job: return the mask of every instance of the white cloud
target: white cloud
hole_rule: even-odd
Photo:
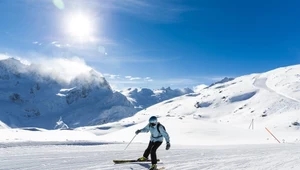
[[[207,85],[203,84],[199,85],[193,87],[193,91],[197,93],[199,92],[203,89],[207,87]]]
[[[175,1],[150,0],[64,0],[66,1],[58,0],[43,0],[45,1],[37,0],[22,0],[27,3],[28,3],[33,7],[42,10],[57,10],[57,8],[61,10],[74,9],[71,7],[79,7],[82,9],[88,9],[92,11],[101,11],[101,13],[121,12],[133,15],[136,17],[163,22],[175,21],[179,18],[182,13],[194,10],[196,8],[184,5],[183,5]]]
[[[177,78],[155,79],[155,82],[151,77],[147,77],[137,80],[129,80],[133,78],[132,76],[124,76],[123,79],[121,78],[117,80],[112,80],[108,82],[119,89],[125,88],[136,87],[144,87],[153,89],[157,89],[162,87],[183,88],[189,87],[190,88],[195,90],[193,91],[198,91],[208,86],[206,85],[215,82],[214,80],[218,80],[222,79],[227,76],[210,76],[212,77],[206,76],[191,77],[185,78]]]
[[[12,57],[7,56],[9,55],[3,54],[0,53],[0,60],[4,60],[10,58]]]
[[[110,79],[116,79],[120,78],[120,75],[117,75],[105,73],[104,75],[103,73],[104,76]]]
[[[37,67],[34,68],[41,74],[45,76],[49,75],[55,80],[62,83],[68,83],[77,76],[81,74],[89,72],[92,68],[86,65],[85,61],[84,60],[77,57],[72,57],[74,58],[40,58],[36,59],[30,62]]]
[[[142,78],[138,77],[133,77],[129,80],[140,80]]]
[[[68,83],[73,79],[79,75],[86,73],[88,73],[92,68],[86,64],[84,60],[80,58],[76,57],[68,58],[50,58],[34,52],[32,53],[28,53],[25,58],[20,57],[13,55],[0,54],[0,60],[1,60],[9,58],[13,58],[17,59],[22,63],[26,65],[31,65],[31,69],[36,72],[42,75],[43,76],[49,76],[54,80],[55,80],[60,83]]]
[[[147,77],[143,79],[145,80],[143,81],[149,81],[150,82],[154,80],[149,77]]]
[[[125,76],[125,78],[131,80],[131,81],[136,80],[141,80],[141,78],[139,77]]]
[[[181,58],[179,57],[161,58],[155,58],[151,56],[144,57],[140,56],[121,56],[123,57],[115,56],[111,56],[111,57],[104,59],[106,60],[100,60],[96,62],[109,63],[156,63],[167,62],[171,61],[178,60]]]
[[[56,47],[61,48],[63,46],[60,44],[55,44]]]
[[[180,14],[188,11],[195,10],[191,7],[188,7],[181,4],[176,3],[175,1],[170,2],[172,1],[166,2],[168,1],[154,0],[149,1],[147,0],[121,0],[123,1],[117,0],[111,0],[107,1],[103,1],[107,3],[104,3],[104,5],[102,0],[102,4],[103,8],[109,9],[111,11],[115,10],[118,11],[122,12],[129,13],[136,16],[137,17],[141,17],[147,19],[158,21],[166,22],[173,21],[179,18]]]

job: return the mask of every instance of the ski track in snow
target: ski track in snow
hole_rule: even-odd
[[[254,86],[259,88],[262,89],[266,90],[272,93],[275,93],[283,98],[285,98],[292,101],[293,102],[295,102],[300,103],[300,100],[296,99],[285,94],[275,90],[276,89],[273,89],[267,85],[267,79],[269,78],[260,78],[258,75],[258,78],[256,78],[253,84]]]
[[[255,87],[266,90],[273,93],[277,93],[275,91],[270,88],[266,85],[267,78],[260,78],[260,76],[257,76],[253,84]]]
[[[55,170],[67,169],[74,170],[144,170],[150,168],[150,163],[113,164],[112,159],[135,159],[141,156],[147,144],[133,144],[129,146],[128,150],[124,150],[126,144],[108,144],[104,145],[47,145],[25,146],[2,146],[0,149],[0,170],[40,170],[40,169]],[[164,150],[164,144],[158,149],[158,156],[163,162],[158,163],[158,167],[164,167],[168,170],[279,170],[300,169],[300,162],[299,158],[300,150],[299,144],[279,144],[275,145],[240,145],[218,146],[174,146],[168,151]]]

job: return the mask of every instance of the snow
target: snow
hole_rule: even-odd
[[[63,145],[59,144],[37,145],[31,145],[29,143],[12,146],[0,146],[0,170],[18,170],[22,169],[38,170],[43,169],[52,170],[61,169],[84,170],[136,170],[147,169],[151,166],[147,163],[113,164],[112,160],[117,159],[133,159],[141,156],[146,145],[144,144],[133,144],[125,151],[126,144],[112,144],[90,143],[72,143]],[[228,146],[172,146],[170,150],[166,151],[163,146],[158,149],[157,153],[162,162],[158,163],[158,167],[164,167],[168,170],[216,170],[230,170],[234,169],[245,170],[287,170],[300,168],[300,161],[298,156],[300,151],[299,144],[284,144],[280,145],[250,145]]]
[[[197,92],[180,96],[166,100],[142,110],[134,115],[120,115],[128,118],[122,119],[116,110],[123,110],[114,104],[114,98],[105,101],[111,104],[113,109],[102,114],[97,118],[100,120],[108,115],[115,119],[106,124],[91,126],[80,126],[74,129],[62,130],[48,130],[37,127],[17,128],[8,128],[3,121],[0,125],[0,153],[6,153],[0,155],[0,169],[40,169],[42,165],[44,169],[60,169],[64,168],[75,169],[104,169],[108,170],[117,169],[147,169],[150,164],[132,164],[116,165],[112,164],[112,159],[135,159],[141,156],[149,140],[150,134],[143,133],[136,136],[132,144],[125,151],[124,149],[128,143],[134,136],[136,130],[144,127],[147,123],[150,116],[155,115],[166,128],[170,136],[171,150],[165,151],[165,142],[158,150],[159,158],[163,160],[159,165],[173,170],[180,169],[222,169],[226,170],[239,169],[257,170],[274,169],[283,170],[300,168],[299,153],[300,153],[299,132],[300,128],[299,123],[300,95],[299,91],[300,83],[300,65],[279,68],[264,73],[247,75],[216,83]],[[79,109],[77,120],[86,120],[87,115]],[[57,126],[66,127],[64,119],[56,119]],[[267,132],[266,127],[278,138],[279,142]],[[71,92],[77,89],[59,91],[60,93]],[[119,98],[122,94],[117,92],[114,97]],[[80,105],[85,109],[84,105]]]
[[[91,133],[86,131],[72,130],[48,130],[40,128],[32,127],[26,127],[28,128],[16,129],[0,129],[1,137],[0,143],[3,144],[23,143],[24,142],[42,142],[40,143],[49,142],[63,142],[82,141],[91,141],[95,142],[100,140],[95,135]]]
[[[53,129],[59,127],[69,127],[71,128],[88,125],[100,124],[121,119],[133,115],[137,111],[124,95],[122,95],[118,92],[113,92],[109,84],[102,75],[88,66],[82,61],[74,59],[54,59],[47,62],[43,61],[40,63],[34,63],[30,65],[25,65],[19,60],[12,58],[0,60],[0,105],[1,109],[0,120],[9,127],[36,127],[49,129]],[[66,126],[57,126],[57,121],[63,121]],[[115,113],[110,115],[109,113]]]

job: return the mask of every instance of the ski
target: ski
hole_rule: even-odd
[[[142,162],[151,162],[151,160],[140,161],[138,160],[113,160],[113,161],[115,164],[126,163]],[[161,160],[157,159],[157,163],[158,162]]]

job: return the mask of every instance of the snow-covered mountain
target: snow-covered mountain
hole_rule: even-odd
[[[1,65],[1,100],[4,112],[1,112],[1,119],[8,125],[24,126],[35,121],[35,126],[42,127],[51,123],[56,123],[60,126],[70,125],[74,127],[96,124],[105,117],[108,123],[102,125],[74,128],[74,134],[87,131],[93,141],[119,142],[130,141],[136,130],[145,126],[150,116],[155,115],[159,117],[159,121],[166,127],[171,137],[171,143],[176,144],[192,145],[205,144],[209,145],[216,144],[245,144],[278,143],[265,129],[266,127],[277,136],[280,142],[299,142],[300,117],[299,113],[300,105],[300,81],[299,77],[300,65],[279,68],[265,73],[254,74],[238,77],[233,80],[217,83],[201,90],[197,93],[190,93],[164,101],[144,109],[132,116],[121,114],[120,110],[126,113],[131,110],[135,111],[132,105],[122,93],[113,93],[105,79],[99,77],[95,71],[89,70],[87,80],[81,81],[87,76],[78,76],[70,81],[70,86],[62,85],[49,78],[28,72],[15,71],[13,65],[21,64],[13,60],[7,60],[11,65],[9,74],[3,74],[7,68]],[[23,133],[13,133],[1,141],[19,139],[26,140],[27,136],[19,135]],[[140,134],[134,142],[148,142],[149,135]],[[56,137],[47,135],[52,131],[38,134],[46,134],[48,141]],[[25,109],[31,106],[39,106],[38,112],[34,109]],[[95,108],[102,111],[96,112],[97,118],[93,117]],[[144,90],[143,94],[152,94],[151,91]],[[50,115],[56,115],[55,119],[50,119]],[[55,114],[62,110],[63,115]],[[22,65],[26,71],[29,66]],[[100,82],[91,84],[81,82]],[[36,132],[25,132],[30,135]],[[106,105],[113,106],[106,109]],[[7,128],[2,124],[2,128]],[[63,134],[58,136],[67,136]]]
[[[95,126],[81,127],[66,131],[56,130],[46,130],[38,128],[10,129],[0,122],[1,141],[3,151],[9,154],[3,155],[5,161],[0,161],[0,165],[6,169],[16,169],[20,168],[39,169],[41,162],[45,167],[55,169],[63,167],[74,169],[90,168],[95,169],[138,168],[149,168],[148,164],[125,164],[120,166],[112,164],[112,159],[134,159],[141,156],[149,140],[149,134],[140,134],[135,136],[135,130],[145,127],[150,116],[155,115],[159,117],[159,121],[165,126],[170,136],[171,150],[164,151],[164,143],[158,150],[158,154],[162,162],[157,165],[169,169],[209,169],[213,168],[218,169],[275,169],[282,170],[299,168],[298,154],[299,150],[299,138],[300,78],[300,65],[296,65],[273,70],[265,73],[246,75],[224,83],[218,83],[203,89],[198,93],[187,94],[157,104],[141,111],[133,116],[118,121]],[[49,156],[63,155],[63,159],[50,159],[44,159],[45,151]],[[125,153],[124,148],[134,139]],[[15,155],[24,155],[20,156],[16,164]],[[99,163],[99,153],[104,158]],[[271,131],[272,135],[268,133],[265,128]],[[88,159],[82,159],[83,154]],[[279,142],[288,144],[275,144]],[[190,157],[186,160],[182,157]],[[69,90],[61,90],[64,92]]]
[[[299,141],[300,117],[299,111],[300,107],[300,65],[296,65],[277,69],[264,73],[258,74],[254,74],[238,77],[233,80],[217,83],[200,91],[200,93],[189,94],[168,100],[155,105],[139,112],[130,118],[126,118],[117,122],[104,125],[107,129],[111,128],[106,135],[102,135],[103,140],[108,139],[111,141],[129,141],[136,129],[139,129],[145,126],[150,116],[155,115],[159,117],[159,121],[164,124],[171,136],[171,142],[179,144],[205,144],[209,145],[214,144],[228,144],[271,143],[278,143],[265,129],[266,127],[277,136],[280,142],[295,142]],[[140,135],[135,142],[147,142],[149,135]],[[129,128],[113,129],[112,127],[120,126]],[[100,134],[106,134],[105,129]]]
[[[191,93],[194,93],[194,91],[188,88],[180,89],[174,89],[174,90],[169,87],[167,88],[162,88],[157,90],[153,90],[145,88],[130,88],[120,91],[120,92],[128,98],[135,107],[141,110],[158,103],[172,98]]]
[[[22,63],[18,60],[11,58],[10,59],[0,60],[0,121],[11,127],[40,127],[49,129],[67,127],[74,127],[101,124],[108,122],[120,120],[122,118],[133,115],[136,111],[133,106],[124,95],[118,92],[113,92],[109,84],[101,74],[91,68],[84,72],[78,74],[67,82],[61,81],[57,78],[64,73],[54,69],[48,70],[41,65],[35,64],[27,65]],[[74,72],[78,68],[73,68]]]

